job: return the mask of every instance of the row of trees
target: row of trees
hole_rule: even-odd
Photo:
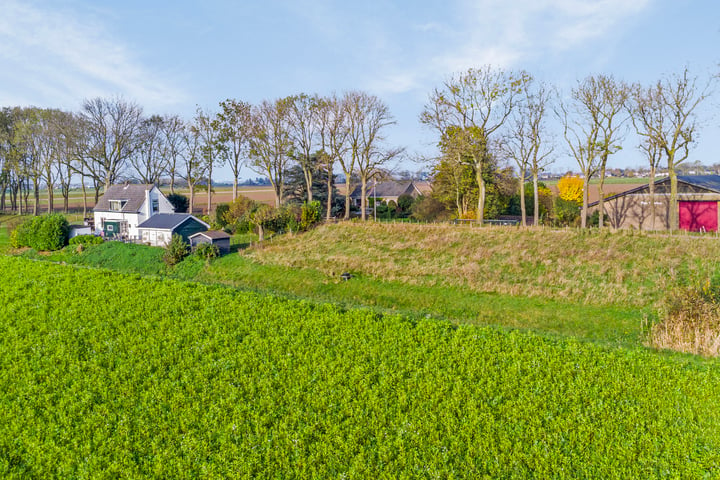
[[[334,170],[338,165],[347,179],[345,217],[350,218],[350,183],[357,178],[364,193],[370,181],[384,170],[384,166],[401,154],[403,149],[387,146],[386,131],[395,122],[386,104],[377,97],[361,91],[351,91],[340,96],[296,95],[254,105],[233,99],[221,102],[218,111],[213,113],[198,109],[191,122],[175,116],[144,116],[140,106],[120,98],[86,100],[79,112],[34,108],[5,108],[0,113],[0,210],[5,209],[8,192],[11,209],[20,212],[28,209],[28,196],[33,195],[33,213],[38,214],[40,190],[47,190],[49,210],[53,210],[53,191],[59,187],[67,210],[71,182],[81,180],[84,199],[86,182],[92,187],[97,201],[101,189],[118,182],[131,180],[146,183],[158,183],[167,178],[173,193],[179,179],[189,187],[191,209],[197,187],[202,185],[207,191],[207,209],[211,209],[213,173],[221,166],[227,165],[233,175],[233,201],[237,196],[241,168],[247,166],[270,180],[275,196],[276,207],[284,203],[289,172],[295,167],[301,171],[305,186],[301,190],[308,203],[313,201],[314,184],[319,176],[326,182],[326,215],[330,218],[334,188]]]
[[[311,203],[321,192],[327,218],[332,217],[335,169],[341,170],[346,179],[344,218],[350,218],[350,195],[354,181],[362,190],[361,216],[365,218],[367,185],[404,151],[387,143],[387,130],[396,122],[383,101],[365,92],[351,91],[338,96],[294,95],[253,105],[232,98],[220,103],[216,113],[199,109],[190,121],[173,115],[145,117],[140,106],[119,98],[85,100],[79,112],[32,108],[4,108],[0,113],[0,209],[6,209],[6,195],[13,211],[28,211],[28,197],[33,196],[32,212],[38,213],[40,191],[45,187],[51,211],[54,190],[60,188],[66,209],[72,180],[82,179],[84,199],[86,182],[92,187],[96,201],[102,188],[126,179],[155,184],[168,178],[171,192],[179,180],[189,187],[191,208],[198,187],[207,189],[207,209],[211,209],[213,175],[218,167],[227,165],[233,175],[233,199],[237,198],[240,171],[245,165],[270,180],[277,208],[286,202],[289,192]],[[511,72],[487,66],[453,76],[432,92],[419,120],[437,132],[440,157],[432,164],[437,191],[463,216],[474,210],[477,222],[482,223],[488,210],[487,197],[507,186],[508,165],[514,165],[523,223],[526,216],[525,180],[532,177],[534,224],[540,223],[538,177],[560,152],[550,128],[551,117],[559,120],[568,153],[574,156],[585,182],[581,225],[587,225],[588,182],[599,176],[600,210],[599,224],[603,226],[603,185],[610,158],[619,150],[628,131],[634,131],[641,140],[639,147],[648,159],[652,186],[656,169],[665,164],[671,179],[672,205],[676,203],[676,167],[687,159],[697,131],[696,109],[709,96],[711,83],[701,84],[686,71],[665,78],[650,86],[630,84],[605,75],[591,76],[579,82],[566,98],[525,72]],[[671,227],[677,228],[677,208],[671,208]],[[293,176],[303,178],[299,185],[288,186]]]
[[[592,178],[599,177],[599,226],[603,225],[603,188],[609,158],[621,149],[627,133],[633,130],[641,140],[638,146],[648,161],[650,173],[650,194],[654,196],[653,185],[656,169],[665,164],[671,180],[670,226],[678,229],[676,167],[687,159],[698,129],[697,108],[709,96],[713,80],[702,83],[685,69],[681,74],[667,76],[651,86],[630,84],[607,75],[590,76],[579,82],[565,100],[557,92],[525,72],[511,72],[488,66],[453,76],[433,92],[420,117],[421,122],[438,131],[441,156],[434,166],[435,178],[454,188],[458,217],[468,212],[468,192],[477,191],[476,220],[482,223],[486,210],[487,187],[497,176],[499,162],[504,160],[513,164],[517,169],[523,225],[526,217],[524,184],[528,176],[532,176],[534,200],[534,224],[539,223],[538,176],[553,160],[557,149],[548,121],[553,114],[560,122],[567,150],[576,161],[584,179],[581,225],[586,227],[589,183]],[[649,201],[654,210],[654,198]]]

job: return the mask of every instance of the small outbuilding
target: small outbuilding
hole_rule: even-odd
[[[216,245],[221,254],[226,254],[230,252],[230,235],[223,231],[211,230],[200,232],[194,234],[189,237],[191,247],[194,247],[200,244],[205,243]]]
[[[650,196],[649,186],[646,185],[613,195],[604,200],[604,208],[609,224],[614,228],[634,228],[644,230],[669,230],[670,196],[670,179],[666,177],[654,182],[654,196]],[[677,212],[680,230],[708,232],[716,232],[720,223],[720,175],[696,175],[694,176],[677,176]],[[587,206],[595,209],[598,205],[598,201]]]
[[[159,213],[152,216],[140,224],[137,228],[142,242],[153,246],[166,246],[171,240],[173,234],[179,234],[187,243],[192,235],[209,229],[209,225],[190,214]]]

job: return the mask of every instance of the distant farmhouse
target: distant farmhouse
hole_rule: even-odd
[[[655,181],[655,219],[651,218],[649,184],[613,195],[605,199],[604,208],[609,224],[614,228],[632,228],[646,230],[662,230],[669,229],[670,196],[670,179],[666,177]],[[678,214],[680,230],[714,232],[718,231],[720,209],[717,207],[720,200],[720,175],[698,175],[694,176],[678,176]],[[590,208],[599,206],[597,201],[589,205]]]
[[[399,197],[403,195],[408,195],[414,198],[432,193],[430,183],[422,181],[407,180],[405,181],[389,181],[368,185],[366,195],[367,199],[374,198],[387,204],[391,202],[397,203]],[[357,186],[353,191],[350,196],[354,205],[361,206],[361,187]]]
[[[123,185],[111,185],[99,199],[93,210],[94,218],[95,233],[103,235],[107,238],[121,238],[138,239],[140,235],[138,229],[139,225],[154,215],[160,213],[174,213],[173,207],[164,195],[154,184],[125,184]]]

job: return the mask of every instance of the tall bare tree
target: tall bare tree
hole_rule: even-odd
[[[522,86],[531,78],[524,72],[515,73],[487,66],[479,69],[470,69],[466,72],[452,77],[444,83],[443,87],[434,90],[420,117],[421,122],[438,130],[441,136],[451,127],[456,127],[465,132],[457,138],[464,140],[466,153],[473,160],[479,192],[477,211],[477,223],[483,224],[486,189],[483,172],[491,158],[490,141],[507,120],[516,105],[518,97],[522,92]]]
[[[167,160],[167,172],[170,182],[170,189],[171,193],[175,193],[175,181],[179,164],[185,145],[184,139],[185,131],[185,126],[181,118],[176,115],[172,115],[164,117],[163,128],[163,134],[165,146],[165,152]]]
[[[349,134],[351,154],[356,159],[361,185],[361,219],[366,221],[367,199],[367,188],[369,180],[380,173],[382,168],[390,161],[396,158],[404,150],[400,148],[390,148],[385,145],[385,130],[395,122],[386,104],[377,97],[365,92],[350,92],[347,96],[346,113],[350,129]]]
[[[249,155],[250,142],[252,134],[252,106],[248,103],[231,99],[229,99],[220,103],[221,111],[217,114],[218,120],[219,133],[218,140],[223,145],[233,176],[233,188],[232,199],[236,199],[238,195],[238,182],[241,169]]]
[[[199,132],[195,128],[185,127],[180,132],[181,134],[182,146],[178,151],[182,166],[178,171],[178,176],[182,179],[186,181],[189,189],[189,202],[188,213],[193,214],[195,189],[198,182],[204,178],[207,165],[202,153],[202,145]]]
[[[251,142],[250,156],[252,169],[268,178],[273,188],[275,199],[275,206],[278,207],[282,204],[286,170],[290,157],[291,143],[288,125],[290,102],[288,98],[283,98],[273,101],[264,101],[254,109],[253,119],[254,131]]]
[[[671,186],[669,224],[671,230],[677,230],[679,226],[679,213],[677,199],[677,178],[676,167],[688,158],[691,146],[696,142],[696,133],[698,129],[696,109],[710,94],[714,78],[698,86],[698,78],[690,75],[686,67],[682,73],[668,76],[659,81],[653,86],[646,89],[635,89],[635,105],[633,120],[637,132],[644,140],[649,148],[659,148],[666,160]]]
[[[507,155],[514,160],[518,168],[520,176],[520,192],[522,224],[526,225],[525,188],[524,183],[528,172],[532,174],[534,207],[533,216],[533,225],[539,226],[539,198],[538,183],[539,175],[553,160],[551,156],[554,150],[552,143],[548,141],[549,137],[546,126],[547,114],[547,106],[551,98],[550,90],[542,83],[527,82],[523,87],[522,101],[513,116],[508,134],[503,143]]]
[[[154,115],[148,118],[142,119],[138,130],[137,137],[138,147],[133,155],[129,159],[139,180],[143,183],[148,184],[160,184],[161,177],[168,171],[168,157],[165,139],[165,119],[158,115]]]
[[[312,195],[313,173],[317,168],[316,162],[320,157],[313,154],[316,150],[321,124],[319,120],[320,110],[323,106],[323,101],[316,95],[310,96],[305,93],[289,97],[289,134],[295,153],[295,157],[302,170],[308,193],[307,201],[312,203]]]
[[[90,174],[94,178],[96,203],[99,196],[99,186],[103,184],[105,189],[117,181],[127,161],[134,153],[138,146],[137,137],[141,122],[142,110],[137,104],[127,101],[119,97],[108,99],[100,97],[84,101],[80,115],[83,120],[86,140],[84,144],[86,148],[81,159],[85,172]]]
[[[330,96],[317,102],[320,146],[319,160],[327,173],[327,200],[326,219],[330,220],[332,216],[333,191],[334,183],[334,163],[344,158],[347,153],[348,146],[347,142],[348,130],[345,120],[345,113],[342,100],[335,95]],[[346,210],[349,215],[349,206],[346,204]]]
[[[221,163],[224,148],[219,139],[219,128],[218,121],[214,116],[198,107],[192,128],[200,142],[200,151],[206,167],[205,170],[207,181],[207,213],[210,214],[212,206],[212,184],[213,170],[215,166]]]

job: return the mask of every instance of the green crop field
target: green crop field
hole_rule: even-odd
[[[642,348],[611,348],[588,342],[432,320],[412,320],[399,315],[380,315],[368,309],[343,309],[329,304],[291,300],[234,289],[0,256],[0,475],[5,478],[484,478],[715,478],[720,476],[720,368],[717,363],[687,356],[658,354]]]

